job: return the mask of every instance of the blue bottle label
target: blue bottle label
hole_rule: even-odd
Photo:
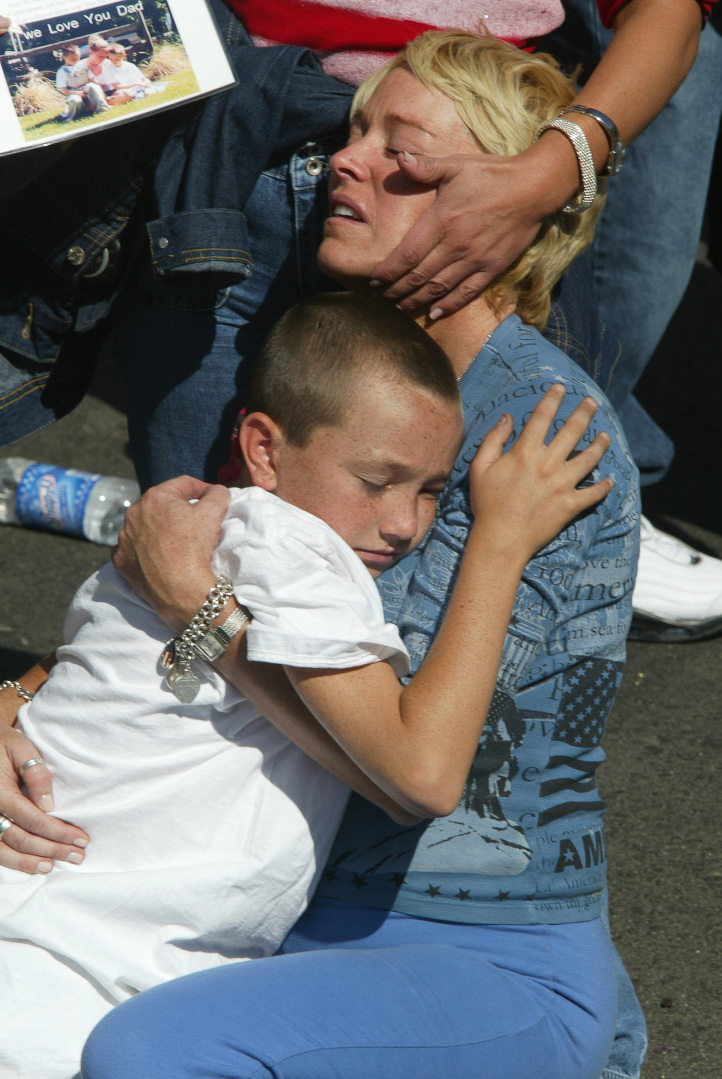
[[[20,479],[16,494],[16,511],[18,519],[22,524],[79,536],[83,535],[83,518],[89,495],[100,475],[35,462],[27,468]]]

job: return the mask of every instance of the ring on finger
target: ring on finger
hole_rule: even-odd
[[[34,766],[45,763],[43,759],[39,757],[32,757],[25,761],[19,768],[19,774],[21,778],[24,778],[26,771]]]
[[[3,838],[5,833],[14,822],[8,817],[0,814],[0,842]]]

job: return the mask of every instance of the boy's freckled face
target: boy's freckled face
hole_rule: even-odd
[[[341,425],[317,428],[306,445],[300,448],[283,441],[278,459],[276,495],[323,519],[353,548],[374,577],[379,575],[420,543],[434,520],[437,498],[453,465],[464,427],[459,406],[443,401],[416,386],[377,380],[366,386],[359,384],[357,399],[350,404]]]

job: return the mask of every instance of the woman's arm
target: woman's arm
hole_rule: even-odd
[[[20,678],[16,680],[23,690],[33,695],[46,681],[49,673],[57,660],[53,652],[39,661]],[[15,724],[19,710],[25,699],[16,690],[9,686],[0,693],[0,726],[11,727]]]
[[[21,776],[20,771],[25,762],[41,756],[32,742],[14,728],[19,709],[24,700],[13,687],[8,687],[0,693],[0,813],[13,821],[13,826],[5,831],[0,842],[0,865],[30,873],[51,871],[54,859],[82,862],[82,848],[88,843],[88,836],[83,830],[49,815],[53,808],[51,773],[43,763],[30,768]],[[42,687],[55,661],[55,656],[51,655],[42,660],[17,680],[24,690],[34,693]],[[20,792],[21,783],[25,785],[27,797]]]
[[[373,276],[386,286],[383,294],[410,312],[431,304],[438,313],[449,314],[472,300],[528,246],[536,234],[544,217],[565,205],[580,186],[577,160],[568,138],[551,129],[530,148],[513,158],[472,155],[455,155],[441,159],[400,155],[399,164],[414,180],[437,185],[440,191],[434,205],[423,215],[401,243],[375,270]],[[655,118],[682,82],[696,57],[702,22],[698,0],[629,0],[614,19],[614,38],[574,103],[596,108],[615,121],[625,147]],[[593,118],[576,113],[568,117],[584,129],[598,171],[603,167],[609,151],[606,136]]]

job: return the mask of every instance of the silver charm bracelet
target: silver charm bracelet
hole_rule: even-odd
[[[201,682],[191,669],[191,660],[196,654],[195,646],[208,632],[214,619],[224,608],[233,590],[231,582],[222,575],[209,590],[207,598],[182,634],[168,642],[161,657],[161,663],[167,669],[166,682],[176,697],[184,703],[189,703],[196,697]]]

